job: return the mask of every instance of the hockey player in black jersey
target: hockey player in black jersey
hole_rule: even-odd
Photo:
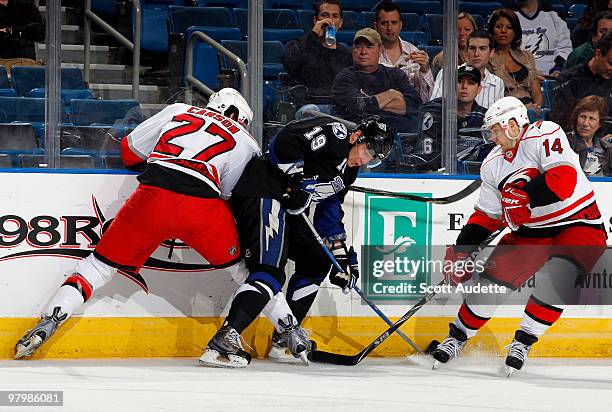
[[[393,133],[379,117],[367,117],[351,132],[344,124],[325,118],[317,117],[289,123],[276,135],[264,156],[251,160],[233,191],[232,204],[242,246],[250,274],[243,285],[237,290],[228,315],[223,325],[209,343],[200,360],[201,364],[225,367],[247,367],[251,357],[242,347],[240,334],[253,322],[270,300],[285,302],[281,290],[286,280],[285,267],[288,258],[295,262],[295,273],[291,276],[287,290],[287,304],[273,305],[284,314],[273,316],[279,319],[273,338],[273,347],[283,350],[287,348],[293,356],[304,360],[311,344],[306,333],[300,325],[314,301],[320,285],[329,272],[331,283],[345,289],[351,289],[358,277],[357,255],[353,248],[346,245],[346,235],[342,221],[342,204],[347,188],[355,181],[360,166],[367,165],[372,167],[378,164],[389,154],[393,140]],[[315,205],[313,218],[315,227],[345,271],[330,270],[331,262],[300,215],[309,211],[311,203]]]

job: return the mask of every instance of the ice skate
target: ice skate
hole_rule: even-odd
[[[54,334],[61,322],[67,318],[66,314],[62,313],[60,307],[55,307],[52,314],[49,316],[43,316],[40,322],[32,329],[25,334],[17,343],[15,347],[15,359],[31,356],[36,350]]]
[[[268,356],[272,360],[282,363],[293,363],[301,361],[301,359],[299,360],[292,354],[288,347],[288,333],[281,333],[274,331],[271,341],[271,348]],[[307,351],[311,351],[316,349],[316,342],[310,340],[310,347]]]
[[[538,338],[521,330],[517,330],[514,339],[508,347],[509,349],[505,362],[506,366],[506,376],[509,377],[515,372],[521,369],[526,360],[532,345],[537,342]]]
[[[455,324],[451,323],[449,336],[441,343],[437,346],[432,355],[434,359],[433,369],[437,369],[441,364],[445,364],[450,360],[456,358],[464,347],[467,341],[467,337],[465,333],[456,326]]]
[[[313,341],[309,340],[308,332],[300,326],[292,315],[288,315],[287,317],[278,321],[279,325],[283,330],[280,332],[274,331],[272,338],[272,347],[268,357],[278,362],[293,362],[298,359],[306,365],[310,364],[306,356],[316,345]]]
[[[241,341],[242,338],[238,332],[228,325],[221,327],[214,337],[210,340],[204,353],[199,359],[200,364],[214,367],[237,368],[244,368],[251,362],[251,355],[244,350]]]

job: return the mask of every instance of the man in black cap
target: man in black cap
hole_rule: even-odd
[[[458,133],[457,150],[458,160],[465,160],[482,161],[491,148],[491,145],[484,145],[479,129],[482,125],[486,109],[478,104],[475,99],[481,89],[481,72],[475,67],[465,64],[458,67],[457,94],[457,123]],[[420,130],[416,141],[412,148],[411,165],[415,170],[424,171],[435,171],[441,168],[442,96],[429,102],[421,107],[419,120]]]

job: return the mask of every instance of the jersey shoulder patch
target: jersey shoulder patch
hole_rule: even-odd
[[[333,134],[339,139],[344,139],[348,136],[348,132],[347,127],[343,123],[337,122],[332,122],[331,125]]]

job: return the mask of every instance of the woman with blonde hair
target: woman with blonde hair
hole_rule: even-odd
[[[505,82],[505,95],[515,97],[522,101],[529,109],[535,112],[536,116],[540,115],[541,107],[544,101],[534,57],[532,53],[521,48],[522,36],[522,30],[517,16],[511,9],[498,9],[491,14],[488,24],[488,29],[494,39],[494,51],[493,56],[490,60],[491,71]]]
[[[467,62],[467,53],[468,39],[469,35],[477,29],[477,25],[473,16],[466,12],[460,12],[457,17],[458,53],[458,66]],[[436,55],[432,61],[431,68],[434,78],[443,66],[443,52],[441,51]]]
[[[607,116],[608,111],[606,99],[600,96],[591,95],[581,98],[572,113],[571,120],[572,120],[573,130],[567,134],[568,140],[572,148],[579,156],[580,165],[586,174],[592,176],[608,176],[611,174],[612,154],[612,134],[601,137],[604,128],[602,124],[605,116]]]

